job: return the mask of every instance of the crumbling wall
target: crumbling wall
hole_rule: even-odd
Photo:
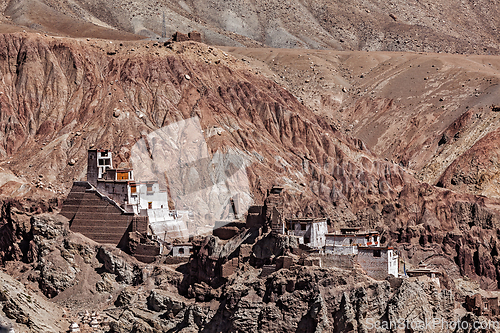
[[[248,210],[248,214],[246,220],[246,227],[249,228],[256,228],[263,227],[264,225],[265,220],[264,213],[264,206],[250,206]]]
[[[193,31],[188,33],[188,36],[191,41],[198,42],[202,43],[201,37],[201,33],[197,31]]]
[[[134,257],[138,260],[145,263],[149,263],[153,262],[160,253],[160,247],[156,244],[138,244],[135,250]]]
[[[189,34],[186,34],[176,31],[172,37],[172,41],[177,42],[191,41],[198,42],[202,42],[201,37],[201,33],[197,31],[193,31],[188,33]]]

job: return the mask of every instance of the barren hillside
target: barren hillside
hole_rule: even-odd
[[[113,39],[118,38],[131,39],[134,35],[151,38],[162,37],[164,26],[167,38],[176,31],[187,32],[194,30],[202,32],[203,40],[209,44],[233,46],[262,46],[286,48],[306,48],[346,50],[361,50],[412,51],[493,54],[498,53],[498,41],[499,10],[495,1],[466,2],[434,1],[429,2],[409,1],[396,1],[388,2],[375,0],[365,1],[235,1],[228,2],[208,1],[147,1],[135,2],[122,0],[110,2],[100,0],[82,1],[27,0],[13,0],[3,2],[4,14],[2,31],[11,31],[12,27],[76,37],[99,37]]]
[[[0,259],[3,269],[26,285],[19,297],[7,287],[16,283],[6,278],[4,284],[10,293],[0,295],[10,319],[21,320],[18,326],[32,332],[44,323],[26,299],[42,305],[48,296],[58,305],[53,317],[65,329],[70,323],[60,314],[66,308],[71,319],[90,306],[111,311],[111,332],[148,331],[151,326],[167,330],[193,329],[283,331],[301,328],[305,331],[343,329],[330,323],[347,322],[353,327],[361,324],[357,317],[368,315],[390,316],[395,313],[358,308],[357,312],[342,310],[360,300],[379,301],[384,308],[410,298],[428,311],[439,311],[452,318],[455,304],[448,294],[438,294],[423,284],[393,286],[388,281],[374,284],[357,273],[344,280],[345,271],[297,269],[288,273],[283,270],[263,281],[259,271],[247,266],[230,279],[214,284],[202,274],[213,269],[202,255],[178,272],[158,262],[154,266],[142,265],[122,254],[67,231],[67,221],[54,217],[73,180],[85,179],[87,148],[97,147],[113,149],[115,165],[128,165],[133,145],[161,127],[194,117],[199,119],[210,158],[221,152],[230,152],[244,158],[253,202],[260,205],[267,189],[277,182],[285,186],[287,217],[296,214],[331,217],[330,230],[347,225],[380,230],[385,245],[396,245],[410,266],[425,262],[445,271],[451,289],[466,276],[474,288],[497,289],[500,276],[499,241],[496,231],[500,226],[500,207],[493,191],[481,193],[473,182],[483,187],[496,181],[497,116],[488,106],[496,102],[497,64],[496,57],[382,52],[220,48],[193,42],[165,44],[152,41],[130,41],[64,38],[33,33],[1,34],[0,38],[0,192],[2,201],[0,233]],[[177,193],[186,193],[195,172],[194,168],[181,176]],[[209,236],[203,245],[207,254],[224,246]],[[198,199],[208,201],[217,196],[215,192]],[[277,252],[292,244],[274,244]],[[492,175],[485,178],[478,171],[485,169]],[[179,156],[172,163],[184,164]]]
[[[498,112],[492,110],[492,105],[499,105],[498,89],[500,64],[497,56],[456,55],[428,53],[354,52],[244,48],[225,48],[225,50],[243,58],[258,72],[284,86],[315,113],[327,119],[335,127],[351,136],[361,139],[372,152],[403,167],[422,181],[460,191],[493,197],[497,197],[498,168],[495,157],[498,144],[496,133],[500,124]]]
[[[266,191],[274,183],[284,184],[287,190],[287,215],[304,214],[331,217],[333,229],[343,225],[359,225],[386,230],[388,242],[429,243],[437,245],[445,239],[454,244],[458,241],[449,235],[463,228],[496,228],[498,221],[498,201],[429,186],[412,177],[410,169],[378,157],[361,141],[343,134],[336,123],[302,105],[294,96],[274,82],[259,75],[244,61],[215,48],[192,42],[172,44],[169,48],[153,42],[107,42],[99,40],[83,41],[24,34],[2,35],[0,56],[1,80],[2,174],[1,191],[4,197],[22,202],[27,211],[57,210],[59,200],[68,193],[72,181],[85,179],[86,152],[89,147],[111,148],[115,153],[115,164],[120,165],[129,161],[131,148],[135,143],[160,127],[191,117],[199,117],[211,157],[217,152],[236,152],[249,162],[246,167],[252,196],[255,203],[261,203]],[[465,258],[459,266],[475,275],[487,287],[496,284],[496,273],[478,268],[472,268]],[[184,193],[191,182],[192,173],[185,173],[179,184],[179,193]],[[467,242],[473,250],[479,245],[474,237],[460,242]],[[460,254],[447,253],[452,256],[472,256],[473,251]],[[199,200],[213,200],[214,192]],[[496,246],[495,239],[491,239],[486,246]],[[442,254],[443,249],[438,246],[432,250]]]

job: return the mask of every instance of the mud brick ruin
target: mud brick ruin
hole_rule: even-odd
[[[197,31],[193,31],[186,34],[176,31],[172,36],[171,42],[177,42],[192,41],[201,43],[202,42],[201,37],[201,33]]]
[[[261,250],[259,246],[255,246],[245,254],[241,251],[238,257],[221,261],[212,265],[219,265],[222,277],[227,277],[238,268],[238,258],[247,258],[254,266],[262,268],[262,278],[281,268],[289,268],[295,265],[327,267],[337,267],[347,269],[361,269],[373,278],[382,280],[391,275],[395,277],[399,277],[399,257],[397,252],[393,247],[381,246],[379,233],[375,231],[362,231],[358,228],[343,228],[338,232],[328,233],[328,227],[329,219],[312,217],[292,218],[285,218],[283,187],[276,185],[269,190],[263,206],[250,206],[245,223],[237,220],[231,221],[219,221],[213,231],[213,235],[229,244],[238,240],[241,235],[250,230],[260,230],[259,235],[269,233],[270,236],[285,242],[284,238],[288,238],[288,242],[297,244],[297,248],[290,253],[284,253],[272,260],[264,258],[259,259]]]
[[[492,297],[484,296],[478,293],[471,296],[466,296],[465,301],[465,306],[466,310],[472,312],[478,316],[488,316],[486,317],[496,316],[500,314],[499,301],[498,297]]]

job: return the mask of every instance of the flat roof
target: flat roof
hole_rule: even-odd
[[[368,232],[364,232],[348,234],[338,233],[328,233],[324,235],[326,236],[335,236],[346,237],[361,236],[378,235],[380,234],[376,231],[370,231]]]
[[[126,179],[116,180],[99,179],[98,179],[97,181],[99,182],[112,183],[127,183],[131,180]]]
[[[147,184],[158,183],[158,181],[157,180],[145,181],[131,180],[133,183],[138,184]]]
[[[421,269],[416,269],[406,270],[407,273],[429,273],[440,274],[442,273],[436,270],[426,269],[419,268]]]
[[[369,250],[394,250],[394,248],[392,247],[384,247],[368,246],[358,246],[358,249]]]
[[[103,152],[111,152],[113,151],[108,149],[104,149],[98,148],[100,149],[93,148],[95,149],[88,149],[88,151]]]
[[[133,171],[133,169],[131,168],[108,168],[107,167],[106,172],[110,171],[123,172]]]
[[[326,221],[326,218],[287,218],[286,221],[289,222],[294,222],[305,223]]]

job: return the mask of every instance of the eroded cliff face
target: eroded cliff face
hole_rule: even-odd
[[[14,34],[1,36],[0,60],[1,76],[0,85],[2,169],[2,194],[19,201],[29,197],[36,202],[63,197],[68,191],[72,181],[85,179],[87,149],[92,146],[114,150],[114,162],[117,167],[127,165],[134,144],[156,130],[183,119],[198,117],[210,157],[219,152],[236,152],[244,158],[251,192],[255,204],[260,204],[267,190],[274,182],[286,185],[286,215],[298,214],[328,216],[332,219],[331,229],[344,225],[358,225],[387,231],[385,240],[392,243],[431,247],[433,255],[442,255],[476,278],[487,278],[485,285],[494,286],[496,277],[496,235],[488,239],[469,237],[473,228],[488,233],[498,228],[497,202],[490,199],[462,194],[420,183],[399,166],[378,158],[367,149],[363,142],[343,135],[322,118],[298,102],[296,98],[275,83],[252,72],[245,63],[215,48],[191,42],[173,44],[168,48],[153,42],[131,44],[47,38],[36,35]],[[466,258],[473,258],[478,251],[493,264],[484,269]],[[184,194],[192,173],[182,173],[176,191]],[[444,239],[454,239],[448,247],[440,242]],[[47,211],[51,206],[46,202],[40,210]],[[173,163],[183,165],[182,155]],[[456,252],[463,242],[470,245]],[[213,192],[199,200],[210,200]]]
[[[388,282],[371,283],[361,274],[345,280],[346,272],[316,269],[282,270],[263,280],[257,277],[260,272],[250,267],[242,268],[232,280],[212,280],[210,251],[199,256],[197,275],[176,272],[163,266],[148,268],[87,240],[75,239],[62,222],[50,229],[42,226],[55,221],[37,222],[37,214],[56,210],[60,201],[69,190],[72,181],[85,179],[88,147],[113,149],[115,166],[127,166],[134,145],[156,130],[185,119],[198,118],[210,159],[219,152],[238,154],[244,160],[253,202],[261,205],[267,190],[276,182],[284,185],[285,215],[329,216],[332,230],[344,225],[379,229],[386,244],[398,246],[409,265],[425,262],[447,271],[452,279],[468,276],[486,290],[498,287],[500,267],[497,231],[499,227],[498,202],[492,199],[460,193],[419,182],[403,168],[380,158],[368,150],[363,142],[340,133],[326,120],[298,102],[296,98],[274,82],[254,73],[245,63],[215,48],[191,42],[173,44],[168,47],[152,42],[137,43],[69,40],[14,33],[0,37],[0,153],[0,192],[7,200],[3,203],[0,249],[0,261],[13,274],[19,266],[26,266],[23,277],[47,296],[74,306],[79,300],[69,296],[76,290],[110,293],[88,302],[93,305],[109,296],[127,306],[136,299],[138,306],[124,309],[111,329],[120,332],[140,325],[179,330],[194,324],[193,329],[274,331],[278,329],[331,330],[354,330],[367,324],[359,319],[368,313],[371,318],[385,318],[402,308],[400,298],[416,297],[415,304],[430,304],[427,313],[442,312],[451,316],[446,295],[435,295],[433,287],[416,285],[391,286]],[[210,173],[194,168],[180,175],[179,182],[171,184],[178,193],[186,193],[194,171],[201,179]],[[161,296],[162,292],[134,297],[132,290],[151,284],[164,287],[170,294]],[[148,317],[139,310],[147,303],[159,316]],[[380,295],[381,309],[367,308],[364,304],[374,303],[373,295]],[[184,165],[183,154],[172,156],[174,165]],[[350,289],[361,280],[364,289]],[[348,325],[343,328],[334,324],[340,319]],[[133,288],[118,296],[126,286]],[[328,288],[337,288],[333,295]]]
[[[86,149],[92,146],[110,148],[115,152],[115,166],[128,161],[132,144],[157,129],[182,119],[198,117],[204,131],[210,153],[233,148],[243,153],[249,162],[248,175],[255,201],[261,200],[267,188],[276,180],[289,185],[292,195],[299,197],[304,190],[309,193],[304,198],[323,197],[323,201],[346,201],[344,197],[353,202],[367,203],[366,197],[394,197],[411,178],[403,170],[372,155],[361,142],[342,135],[299,103],[292,95],[274,83],[251,73],[244,64],[218,50],[196,43],[175,44],[170,50],[151,43],[132,47],[49,39],[31,36],[5,35],[3,39],[3,69],[2,126],[5,130],[2,139],[3,156],[18,179],[3,184],[11,186],[17,182],[26,186],[5,194],[28,193],[37,186],[59,194],[67,192],[72,180],[85,178]],[[316,199],[310,203],[312,210],[318,211],[321,207]],[[333,214],[331,205],[322,205],[322,209]],[[357,186],[364,192],[361,196],[350,188]],[[313,181],[314,196],[309,189]]]
[[[102,320],[101,328],[109,332],[163,332],[168,331],[241,332],[348,332],[371,331],[391,325],[420,325],[426,323],[435,323],[418,331],[444,332],[442,324],[463,321],[471,322],[485,319],[457,310],[463,297],[477,291],[460,289],[445,274],[439,287],[432,281],[417,281],[413,279],[390,278],[378,282],[368,277],[360,269],[348,270],[329,268],[294,266],[289,269],[280,269],[266,277],[263,270],[242,262],[238,270],[228,278],[220,279],[218,286],[214,287],[200,280],[191,282],[189,294],[184,293],[185,272],[196,258],[177,267],[160,263],[144,264],[112,247],[96,243],[69,230],[67,218],[50,214],[39,214],[14,224],[24,224],[27,234],[15,244],[30,243],[26,250],[20,245],[20,253],[26,253],[23,259],[5,261],[0,281],[0,321],[22,332],[66,332],[72,322],[80,323],[82,330],[89,329],[85,312],[99,311]],[[205,240],[204,249],[212,255],[230,255],[226,245],[212,238]],[[298,246],[283,243],[281,238],[281,245],[275,247]],[[248,241],[255,246],[256,239]]]

